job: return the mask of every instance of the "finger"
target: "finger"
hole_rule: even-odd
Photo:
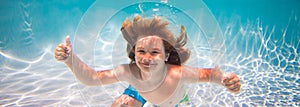
[[[240,91],[241,85],[242,84],[238,83],[236,84],[235,84],[230,87],[228,87],[229,90],[235,92]]]
[[[240,92],[240,88],[235,88],[237,89],[235,89],[230,90],[229,88],[229,91],[233,93],[237,93]]]
[[[66,52],[67,48],[65,47],[57,47],[56,50],[58,52]]]
[[[55,56],[55,58],[59,61],[63,61],[67,59],[67,57],[59,56]]]
[[[227,77],[227,76],[225,76],[222,81],[223,85],[229,84],[227,83],[232,79]]]
[[[59,55],[55,55],[55,58],[60,61],[66,60],[68,57],[63,56]]]
[[[58,53],[56,52],[54,56],[57,60],[61,60],[64,59],[64,56],[62,56]]]
[[[233,89],[232,90],[232,91],[237,92],[239,92],[241,89],[241,87],[237,87]]]
[[[236,77],[237,77],[237,75],[233,73],[230,73],[226,75],[225,76],[222,82],[224,83],[228,83],[228,82]]]
[[[65,40],[66,46],[70,46],[71,45],[70,38],[68,35]]]
[[[226,86],[238,83],[239,81],[240,83],[240,79],[238,78],[234,78],[225,82],[224,83],[225,87]]]
[[[57,47],[65,49],[67,49],[67,46],[66,48],[65,43],[60,43]]]
[[[71,46],[70,36],[67,36],[66,39],[66,41],[65,45],[67,49],[66,50],[67,53],[70,54],[72,50],[72,44]]]
[[[235,91],[240,89],[240,85],[239,85],[235,84],[237,85],[232,85],[229,87],[226,88],[231,91]]]
[[[55,56],[66,57],[70,56],[68,54],[64,52],[60,52],[56,51],[55,54]]]

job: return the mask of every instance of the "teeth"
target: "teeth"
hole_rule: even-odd
[[[150,64],[142,64],[146,67],[150,67]]]

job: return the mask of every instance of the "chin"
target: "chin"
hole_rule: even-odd
[[[155,69],[157,67],[153,66],[145,66],[141,64],[142,65],[138,65],[139,69],[140,69],[144,72],[150,72],[150,71]]]
[[[146,72],[150,72],[153,68],[154,67],[142,67],[144,66],[140,67],[141,70]]]

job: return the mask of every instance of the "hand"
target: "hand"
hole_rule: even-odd
[[[65,62],[66,61],[70,58],[69,56],[71,55],[72,51],[72,46],[70,41],[70,37],[68,35],[65,40],[65,43],[62,43],[57,46],[55,50],[54,57],[59,61]]]
[[[130,96],[123,94],[117,98],[111,106],[112,107],[141,107],[142,105],[142,103]]]
[[[225,75],[222,81],[223,85],[227,88],[230,90],[228,91],[235,92],[239,92],[241,87],[240,79],[237,75],[233,73],[228,73],[230,74]]]

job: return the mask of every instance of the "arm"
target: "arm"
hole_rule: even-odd
[[[99,72],[97,72],[79,59],[72,51],[72,46],[70,42],[70,39],[67,35],[66,39],[66,43],[59,44],[56,49],[55,52],[55,57],[58,61],[62,61],[63,62],[70,68],[73,73],[77,78],[79,80],[84,84],[89,85],[97,85],[110,84],[119,81],[114,73],[114,72],[122,70],[121,67],[111,70],[97,71]]]
[[[222,83],[223,73],[221,70],[214,68],[193,68],[186,66],[184,68],[184,76],[185,80],[189,83],[206,82],[211,82],[215,83],[220,84]]]
[[[222,71],[217,67],[213,68],[198,68],[198,76],[200,81],[205,82],[211,82],[216,83],[220,85],[222,84],[222,80],[223,78],[224,72]]]
[[[185,80],[189,83],[204,82],[209,82],[216,83],[220,85],[222,85],[229,89],[230,91],[235,92],[239,92],[241,86],[239,77],[236,74],[232,73],[226,74],[222,71],[217,66],[214,68],[195,68],[185,67],[184,70],[184,76]]]
[[[115,71],[119,69],[118,68],[110,70],[96,71],[87,65],[83,62],[74,54],[72,54],[71,56],[70,54],[70,59],[72,58],[72,60],[68,60],[65,63],[71,70],[78,80],[79,80],[84,84],[93,86],[96,85],[101,85],[114,83],[119,81],[116,76],[114,72],[117,72]]]

